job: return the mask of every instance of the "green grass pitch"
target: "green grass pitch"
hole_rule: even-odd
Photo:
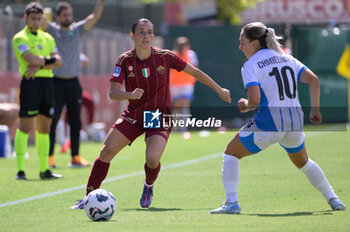
[[[144,178],[143,170],[145,146],[143,136],[134,142],[131,147],[126,147],[112,162],[107,178],[101,187],[110,191],[116,196],[118,207],[116,213],[109,222],[91,222],[82,210],[69,210],[70,206],[83,197],[87,181],[91,168],[79,169],[69,169],[70,155],[56,152],[56,163],[58,167],[55,172],[65,175],[62,180],[43,181],[39,179],[39,162],[35,147],[29,147],[30,158],[26,162],[26,173],[29,181],[16,181],[16,159],[0,159],[0,232],[48,232],[101,231],[105,232],[136,231],[206,231],[210,232],[227,231],[292,231],[318,231],[339,231],[350,232],[350,209],[344,212],[332,211],[320,193],[312,187],[303,173],[293,166],[283,148],[278,145],[273,145],[257,155],[245,158],[240,161],[241,182],[239,188],[239,200],[242,207],[242,215],[209,215],[209,211],[221,205],[222,201],[225,197],[221,181],[222,153],[226,145],[235,133],[231,131],[221,134],[212,131],[208,137],[200,137],[198,133],[193,133],[191,139],[185,140],[178,133],[172,133],[168,145],[162,158],[162,170],[155,184],[153,203],[149,209],[142,209],[139,204]],[[310,157],[321,166],[337,195],[350,207],[350,135],[349,127],[347,131],[306,132],[306,145]],[[103,145],[97,143],[82,143],[81,154],[92,163]],[[9,206],[9,202],[15,203]]]

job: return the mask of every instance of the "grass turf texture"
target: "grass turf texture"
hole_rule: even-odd
[[[305,176],[290,162],[286,153],[279,145],[273,145],[257,155],[245,158],[240,161],[241,182],[239,188],[239,200],[242,207],[242,215],[208,215],[209,211],[220,206],[221,200],[225,198],[221,180],[222,156],[183,166],[162,170],[155,185],[153,203],[149,209],[142,209],[139,204],[144,178],[143,173],[130,177],[102,184],[101,188],[109,190],[116,196],[118,207],[116,213],[109,222],[91,222],[82,210],[68,210],[75,200],[83,197],[85,189],[81,188],[77,190],[37,200],[1,207],[0,232],[78,231],[247,231],[350,231],[350,210],[343,212],[332,211],[320,193],[312,187]],[[39,179],[39,167],[37,153],[35,147],[29,147],[30,158],[26,162],[26,173],[29,181],[15,181],[16,163],[15,159],[0,159],[0,204],[56,191],[86,184],[91,168],[73,169],[68,168],[70,155],[57,153],[55,157],[58,168],[53,171],[65,175],[62,180],[43,181]],[[306,132],[306,145],[310,157],[321,166],[337,195],[350,207],[350,159],[349,155],[350,132]],[[235,132],[228,132],[222,135],[212,131],[209,137],[200,138],[199,133],[193,133],[191,140],[183,140],[180,134],[172,133],[162,159],[163,167],[223,152],[224,148]],[[133,143],[131,147],[126,147],[112,162],[107,178],[143,171],[145,145],[143,136]],[[81,147],[81,154],[93,164],[103,144],[85,143]]]

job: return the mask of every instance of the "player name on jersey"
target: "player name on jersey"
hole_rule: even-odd
[[[257,62],[257,64],[259,67],[261,69],[269,65],[281,63],[286,63],[291,61],[292,60],[287,57],[283,56],[273,56],[271,57]]]

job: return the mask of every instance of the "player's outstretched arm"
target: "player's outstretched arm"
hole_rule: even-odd
[[[184,70],[183,71],[191,75],[199,81],[204,84],[208,86],[214,90],[225,102],[231,103],[230,91],[227,89],[223,88],[220,86],[212,79],[206,74],[204,72],[188,63],[187,64]]]
[[[121,90],[121,83],[117,82],[111,81],[111,87],[110,85],[109,95],[110,99],[115,100],[125,100],[132,99],[132,100],[141,98],[144,92],[144,90],[139,88],[137,88],[132,92],[127,92],[123,90]]]
[[[309,85],[311,103],[310,120],[312,123],[316,124],[320,124],[322,121],[322,116],[319,109],[320,103],[319,101],[320,97],[319,79],[318,78],[310,69],[305,69],[302,73],[300,77],[300,81]]]
[[[84,29],[86,31],[90,30],[93,26],[97,23],[101,16],[104,8],[104,0],[98,0],[98,1],[92,13],[85,18],[85,22]]]

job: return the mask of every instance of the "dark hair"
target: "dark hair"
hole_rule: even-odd
[[[136,28],[139,23],[145,23],[143,22],[151,23],[153,26],[153,24],[149,19],[143,18],[139,18],[141,19],[136,20],[133,24],[131,28],[131,32],[134,33],[135,33]]]
[[[281,49],[281,45],[278,41],[281,37],[276,36],[273,28],[269,28],[264,25],[263,23],[259,22],[255,22],[245,25],[242,29],[242,30],[247,39],[251,41],[256,40],[258,40],[261,47],[263,48],[267,48],[272,49],[280,53],[283,53],[283,50]]]
[[[41,4],[37,2],[32,2],[28,4],[25,8],[25,13],[27,16],[31,14],[35,14],[38,13],[43,14],[43,8]]]
[[[61,11],[63,10],[72,8],[70,4],[68,2],[62,1],[58,3],[56,7],[56,15],[60,15]]]

